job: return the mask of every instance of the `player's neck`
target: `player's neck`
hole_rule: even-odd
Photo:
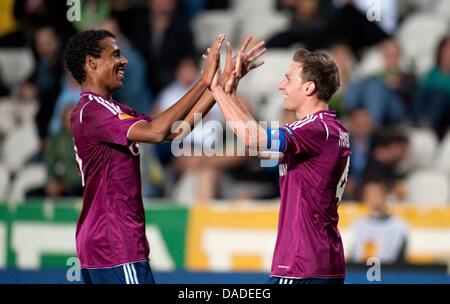
[[[316,100],[310,100],[304,103],[296,112],[296,116],[298,120],[303,120],[306,116],[314,114],[320,111],[329,110],[328,104],[327,102],[315,99]]]
[[[93,84],[91,84],[83,83],[81,87],[83,92],[91,92],[104,98],[108,100],[111,99],[112,95],[112,92],[107,89],[107,88]]]

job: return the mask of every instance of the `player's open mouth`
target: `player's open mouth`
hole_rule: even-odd
[[[124,67],[120,67],[117,69],[116,76],[119,81],[123,81],[125,76],[125,71]]]

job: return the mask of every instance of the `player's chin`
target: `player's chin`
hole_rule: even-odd
[[[290,111],[291,110],[293,109],[290,107],[288,102],[286,101],[284,101],[283,106],[284,110]]]
[[[123,86],[123,80],[116,80],[115,83],[114,87],[116,88],[114,89],[121,89]]]

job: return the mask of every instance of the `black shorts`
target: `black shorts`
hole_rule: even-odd
[[[82,277],[85,284],[156,284],[148,261],[129,263],[109,268],[85,268],[81,269]]]

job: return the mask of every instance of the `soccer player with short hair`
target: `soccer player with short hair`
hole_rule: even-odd
[[[155,283],[148,261],[149,257],[149,247],[145,232],[145,217],[141,194],[140,163],[138,142],[155,143],[174,138],[177,134],[171,134],[172,124],[179,120],[191,121],[194,112],[205,113],[215,104],[212,95],[206,92],[216,72],[219,62],[220,48],[225,38],[223,34],[218,36],[211,47],[211,51],[205,60],[203,74],[197,82],[177,103],[154,119],[139,113],[111,98],[113,91],[122,87],[128,61],[121,53],[114,36],[111,32],[103,30],[91,30],[75,34],[68,43],[64,56],[67,67],[75,79],[81,84],[82,90],[79,101],[71,115],[71,125],[75,147],[76,156],[84,189],[83,206],[77,225],[76,238],[77,255],[80,261],[84,283]]]
[[[273,258],[270,283],[279,284],[343,284],[345,275],[345,265],[343,247],[338,227],[338,205],[341,200],[348,174],[350,153],[348,132],[337,118],[335,112],[328,109],[328,101],[340,86],[339,76],[337,66],[329,56],[301,49],[296,52],[279,88],[284,97],[284,109],[295,112],[298,121],[277,129],[264,129],[242,105],[236,94],[237,84],[240,78],[242,52],[238,52],[238,58],[232,76],[225,86],[218,83],[218,77],[214,79],[211,87],[216,100],[219,104],[229,125],[239,138],[249,147],[257,150],[260,157],[268,157],[264,150],[283,153],[279,164],[281,201],[278,226],[278,233]],[[248,125],[246,129],[240,128],[244,124]],[[259,132],[248,132],[253,129]]]
[[[80,99],[71,116],[71,125],[75,147],[76,156],[84,189],[83,206],[77,225],[76,238],[77,255],[80,261],[84,283],[121,283],[126,284],[155,283],[149,264],[149,246],[145,233],[145,217],[141,191],[139,142],[152,143],[159,143],[165,140],[180,139],[187,134],[184,129],[178,133],[172,133],[171,128],[174,123],[182,120],[190,124],[192,131],[194,124],[194,113],[205,115],[216,102],[208,89],[216,73],[220,59],[220,49],[225,38],[224,34],[219,35],[203,57],[205,62],[201,77],[181,99],[164,112],[154,118],[141,114],[111,98],[113,91],[122,87],[127,60],[121,53],[114,36],[111,32],[103,30],[91,30],[76,34],[69,42],[64,53],[65,62],[69,71],[82,87]],[[252,62],[265,52],[264,43],[260,43],[243,56],[243,68],[248,71],[260,65]],[[229,55],[227,67],[220,76],[220,82],[225,83],[231,78],[233,61]],[[244,43],[248,43],[252,37],[248,36]],[[229,44],[227,53],[231,54],[231,48]]]

